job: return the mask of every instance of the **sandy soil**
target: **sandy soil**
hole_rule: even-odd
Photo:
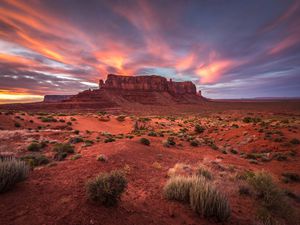
[[[300,172],[300,145],[289,144],[293,138],[300,139],[299,131],[300,127],[300,114],[296,112],[287,113],[231,111],[223,112],[215,112],[208,114],[171,117],[151,116],[149,121],[145,122],[146,130],[138,133],[133,132],[134,122],[140,118],[133,116],[127,116],[124,121],[118,121],[117,116],[111,115],[102,116],[96,113],[78,113],[74,115],[57,114],[47,115],[43,114],[15,112],[11,114],[2,112],[0,116],[0,152],[13,152],[18,158],[30,153],[26,147],[34,140],[49,142],[46,147],[39,152],[50,159],[50,164],[36,167],[32,170],[28,179],[18,184],[10,191],[0,194],[0,224],[6,225],[75,224],[199,224],[217,224],[214,219],[203,218],[193,212],[188,205],[164,199],[162,190],[168,178],[168,170],[178,163],[184,163],[193,168],[200,164],[210,168],[214,176],[213,183],[228,196],[232,211],[231,219],[224,224],[254,224],[255,211],[259,203],[252,197],[239,195],[238,190],[239,183],[236,179],[236,175],[246,170],[256,171],[263,170],[272,173],[276,181],[281,188],[291,190],[296,196],[300,196],[300,183],[294,182],[286,183],[282,182],[282,172]],[[128,187],[118,206],[107,208],[89,201],[86,196],[85,189],[86,181],[100,173],[116,169],[125,170],[128,183]],[[53,156],[53,147],[55,143],[69,142],[70,138],[79,136],[85,140],[92,140],[93,144],[75,143],[76,154],[80,154],[81,158],[72,161],[72,154],[62,161],[54,161]],[[194,147],[182,136],[182,128],[186,128],[185,134],[199,140],[199,146]],[[162,142],[170,136],[175,136],[176,146],[172,147],[164,147]],[[244,117],[259,118],[267,124],[242,122]],[[259,158],[255,160],[245,156],[252,153],[262,154],[267,160]],[[201,124],[206,130],[200,134],[195,133],[194,128],[195,124]],[[299,212],[300,205],[299,200],[289,199],[292,206]],[[150,146],[143,145],[138,141],[142,137],[147,137],[151,142]],[[108,158],[107,162],[99,162],[96,157],[103,153]],[[58,122],[42,122],[42,117],[54,117]],[[150,130],[165,135],[156,137],[148,136]],[[106,135],[112,135],[116,141],[105,143]],[[283,162],[275,158],[279,154],[286,156]],[[218,149],[214,150],[212,144],[207,144],[206,140],[211,140]],[[78,130],[79,134],[75,134],[73,130]],[[102,117],[109,118],[104,121]],[[232,153],[235,149],[237,154]]]

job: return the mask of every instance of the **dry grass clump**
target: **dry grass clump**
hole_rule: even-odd
[[[90,200],[97,202],[106,206],[112,206],[117,204],[121,196],[121,195],[125,190],[127,186],[127,181],[123,173],[119,171],[111,171],[113,172],[105,173],[101,174],[94,178],[88,181],[86,185],[87,195]]]
[[[289,203],[284,193],[276,184],[273,180],[273,177],[268,173],[264,171],[261,171],[254,173],[254,176],[248,178],[248,182],[253,187],[258,199],[260,202],[263,209],[268,211],[268,213],[274,217],[274,221],[276,221],[276,217],[279,217],[285,220],[289,224],[294,224],[295,214],[294,210]]]
[[[202,216],[207,217],[214,217],[221,221],[225,221],[229,219],[231,211],[230,206],[228,200],[226,196],[219,192],[220,191],[203,177],[193,176],[186,177],[184,176],[172,176],[167,182],[163,190],[166,198],[170,200],[175,200],[183,202],[189,202],[191,209]]]
[[[12,188],[15,184],[24,180],[27,178],[29,172],[29,168],[26,164],[25,162],[12,158],[8,158],[4,159],[0,159],[0,193],[4,192]]]
[[[202,176],[208,179],[209,180],[213,179],[213,176],[210,170],[202,166],[199,166],[196,171],[196,175],[198,176]]]
[[[194,180],[191,187],[190,192],[190,205],[193,210],[199,214],[205,217],[214,217],[221,221],[225,221],[229,219],[231,211],[230,207],[229,202],[226,196],[221,193],[218,189],[208,182],[203,178],[199,178]]]
[[[184,202],[188,202],[189,200],[190,189],[192,185],[192,183],[195,178],[196,177],[194,177],[174,176],[169,179],[164,187],[163,191],[165,198],[169,199],[170,200],[175,200]]]

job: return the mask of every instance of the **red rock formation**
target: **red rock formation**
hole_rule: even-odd
[[[193,83],[189,81],[183,82],[179,82],[167,81],[167,79],[163,77],[155,75],[145,76],[124,76],[109,74],[104,84],[101,79],[99,83],[99,88],[108,89],[126,90],[131,91],[147,91],[164,92],[168,92],[171,94],[196,94],[196,87]]]

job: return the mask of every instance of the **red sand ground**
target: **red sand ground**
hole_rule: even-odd
[[[232,216],[226,224],[253,224],[258,203],[251,197],[238,195],[238,183],[235,179],[236,173],[246,170],[265,170],[272,173],[280,187],[290,190],[300,196],[300,183],[290,183],[286,184],[281,181],[281,172],[300,172],[299,146],[283,146],[293,138],[299,138],[300,120],[300,113],[280,115],[272,113],[263,113],[257,112],[251,115],[240,111],[228,112],[197,116],[196,120],[206,128],[205,133],[197,135],[200,139],[204,137],[214,140],[221,150],[214,150],[205,144],[194,148],[186,141],[182,141],[176,136],[177,147],[165,148],[161,143],[169,136],[166,132],[164,137],[149,137],[145,135],[151,142],[151,146],[145,146],[138,142],[140,137],[136,136],[132,139],[117,139],[116,142],[104,143],[102,132],[108,132],[112,134],[126,134],[132,131],[135,118],[127,118],[122,122],[117,121],[115,116],[110,116],[111,120],[106,122],[100,121],[97,114],[72,115],[76,119],[71,126],[65,124],[72,116],[55,116],[55,118],[64,119],[66,122],[45,123],[41,122],[37,115],[20,114],[10,115],[0,115],[0,152],[7,151],[15,152],[18,157],[28,153],[26,147],[35,139],[46,139],[51,142],[42,153],[51,158],[53,154],[51,141],[64,142],[68,141],[71,136],[75,136],[70,127],[75,130],[79,130],[82,137],[96,142],[91,146],[85,147],[83,143],[75,144],[76,152],[83,156],[76,160],[71,160],[72,155],[63,161],[53,163],[49,166],[36,167],[31,173],[27,180],[18,184],[11,190],[0,195],[0,224],[6,225],[75,224],[210,224],[216,224],[216,220],[203,218],[191,211],[188,205],[163,199],[162,190],[167,178],[167,171],[177,163],[183,163],[193,166],[203,164],[212,169],[215,178],[213,182],[229,197],[232,211]],[[121,168],[127,172],[128,187],[118,206],[109,208],[88,201],[85,194],[85,182],[100,173]],[[230,152],[230,148],[235,148],[240,152],[249,153],[266,151],[288,153],[292,150],[297,152],[296,156],[289,156],[287,161],[276,161],[252,163],[248,160]],[[194,115],[182,119],[177,117],[174,122],[167,118],[155,117],[147,125],[150,129],[172,131],[178,132],[180,128],[187,127],[189,134],[194,135],[193,125],[183,120],[194,119]],[[242,122],[244,116],[259,117],[270,123],[268,130],[280,130],[283,134],[283,141],[264,140],[265,133],[258,132],[261,126]],[[108,157],[108,162],[100,162],[95,159],[102,153]],[[291,204],[299,211],[300,203],[291,199]],[[16,121],[22,125],[19,129],[14,126]],[[240,128],[233,128],[231,124],[237,124]],[[222,149],[227,151],[227,155],[222,153]],[[45,127],[36,132],[39,126]],[[281,121],[289,120],[288,124]],[[29,132],[27,128],[34,129]],[[20,120],[17,115],[25,120]],[[28,122],[33,119],[33,123]]]

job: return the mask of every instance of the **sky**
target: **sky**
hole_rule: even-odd
[[[300,97],[300,0],[294,0],[170,0],[106,0],[0,0],[0,103],[40,101],[45,94],[74,94],[90,88],[97,88],[98,80],[105,79],[108,73],[128,75],[146,75],[157,74],[177,81],[192,80],[207,98],[294,97]]]

